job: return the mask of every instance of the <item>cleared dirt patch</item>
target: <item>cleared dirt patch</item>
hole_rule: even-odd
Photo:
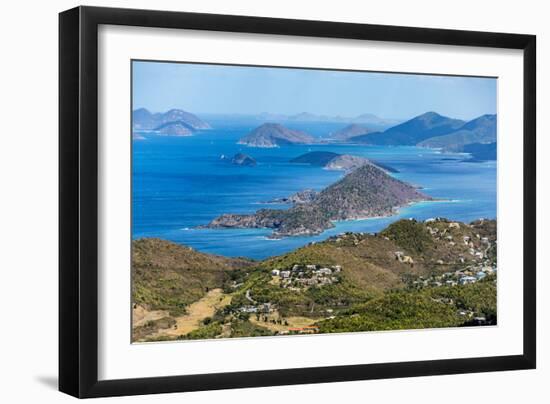
[[[155,338],[164,336],[175,337],[185,335],[194,330],[198,329],[201,323],[205,318],[213,316],[217,309],[227,306],[231,300],[230,296],[223,294],[222,289],[211,289],[204,297],[188,306],[187,309],[187,314],[175,318],[176,322],[175,326],[168,329],[160,330],[154,334],[149,336],[149,338]]]
[[[136,305],[132,312],[132,321],[133,319],[132,327],[135,328],[143,325],[150,321],[154,321],[169,316],[169,312],[164,310],[159,310],[149,311],[140,305]]]

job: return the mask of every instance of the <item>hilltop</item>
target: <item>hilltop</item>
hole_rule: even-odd
[[[223,281],[224,271],[248,266],[250,261],[242,259],[236,259],[202,253],[185,246],[160,239],[150,238],[132,241],[132,271],[134,303],[150,308],[167,310],[177,312],[186,304],[196,300],[201,297],[206,289],[215,287]],[[172,283],[170,289],[164,289],[167,279]],[[177,301],[172,298],[177,295]]]
[[[463,152],[466,145],[477,143],[484,144],[496,142],[497,138],[497,122],[496,115],[484,115],[466,123],[457,130],[445,135],[430,138],[419,143],[418,145],[423,147],[440,148],[446,151]]]
[[[134,341],[280,335],[296,333],[339,332],[444,327],[496,324],[496,220],[480,220],[467,224],[439,218],[420,222],[412,220],[397,220],[378,234],[344,233],[259,262],[215,256],[198,252],[187,247],[156,239],[135,240],[132,244],[132,270],[134,282],[132,297],[134,308]]]
[[[291,144],[307,144],[314,143],[315,139],[307,133],[300,131],[289,129],[277,123],[265,123],[255,129],[250,133],[239,140],[237,144],[243,144],[252,147],[261,147],[268,148]]]
[[[175,122],[170,122],[163,124],[155,129],[158,133],[162,135],[173,136],[191,136],[195,131],[195,129],[181,121]]]
[[[382,132],[373,133],[349,138],[349,142],[356,142],[377,145],[415,145],[424,140],[433,137],[447,134],[459,128],[464,125],[464,121],[443,116],[435,112],[427,112],[405,122],[390,128]]]
[[[327,229],[333,227],[332,221],[357,219],[371,217],[392,215],[398,207],[417,201],[428,200],[432,198],[420,192],[414,187],[402,181],[395,179],[382,170],[373,165],[367,164],[356,169],[345,176],[340,180],[321,191],[311,202],[296,205],[286,210],[262,209],[253,214],[225,214],[213,219],[205,228],[273,228],[273,237],[279,237],[320,234]]]
[[[496,159],[496,153],[489,149],[494,148],[496,151],[496,145],[490,146],[481,146],[497,142],[497,116],[489,114],[483,115],[468,122],[443,116],[434,112],[428,112],[381,132],[375,132],[348,137],[346,141],[352,143],[358,143],[376,145],[409,146],[415,146],[441,149],[447,152],[456,152],[483,153],[479,158],[475,157],[469,161],[480,161]]]
[[[140,108],[132,111],[132,122],[134,130],[157,130],[167,124],[172,123],[178,123],[185,126],[190,130],[194,130],[211,129],[210,125],[192,113],[179,109],[172,109],[164,113],[152,113],[145,108]]]

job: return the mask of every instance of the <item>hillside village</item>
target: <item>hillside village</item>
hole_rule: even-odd
[[[140,262],[134,294],[134,306],[149,315],[152,321],[133,328],[136,341],[152,341],[174,339],[217,338],[420,328],[496,325],[496,288],[497,274],[496,251],[496,220],[479,220],[468,224],[436,218],[420,222],[413,220],[399,220],[378,234],[356,233],[343,233],[318,243],[313,243],[287,254],[258,262],[231,260],[198,252],[184,247],[170,244],[162,247],[168,251],[175,250],[183,257],[193,253],[193,260],[189,260],[179,269],[173,267],[173,251],[166,257],[167,269],[156,268],[154,263],[148,261]],[[179,276],[185,276],[188,286],[180,301],[177,294],[169,298],[162,292],[167,279],[176,284]],[[143,277],[152,270],[160,280],[151,286],[152,277]],[[204,265],[209,267],[209,278],[204,278]],[[192,267],[195,262],[201,270],[194,271]]]

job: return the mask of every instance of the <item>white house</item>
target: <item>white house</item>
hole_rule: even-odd
[[[481,271],[477,273],[476,276],[477,279],[480,280],[486,277],[488,275],[485,272]]]
[[[477,278],[476,278],[472,276],[463,276],[463,277],[459,279],[459,284],[464,285],[474,283],[477,281]]]
[[[320,274],[325,275],[330,275],[332,274],[332,270],[328,268],[321,268],[319,271]]]

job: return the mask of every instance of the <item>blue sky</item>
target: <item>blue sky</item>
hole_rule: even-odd
[[[317,114],[352,117],[365,113],[372,113],[384,118],[406,119],[428,111],[434,111],[447,116],[463,119],[471,119],[486,113],[496,113],[496,79],[482,78],[376,73],[235,66],[205,65],[179,63],[135,62],[133,64],[133,109],[145,107],[153,112],[163,112],[172,108],[179,108],[194,113],[226,113],[255,114],[265,112],[287,114],[306,112]]]

